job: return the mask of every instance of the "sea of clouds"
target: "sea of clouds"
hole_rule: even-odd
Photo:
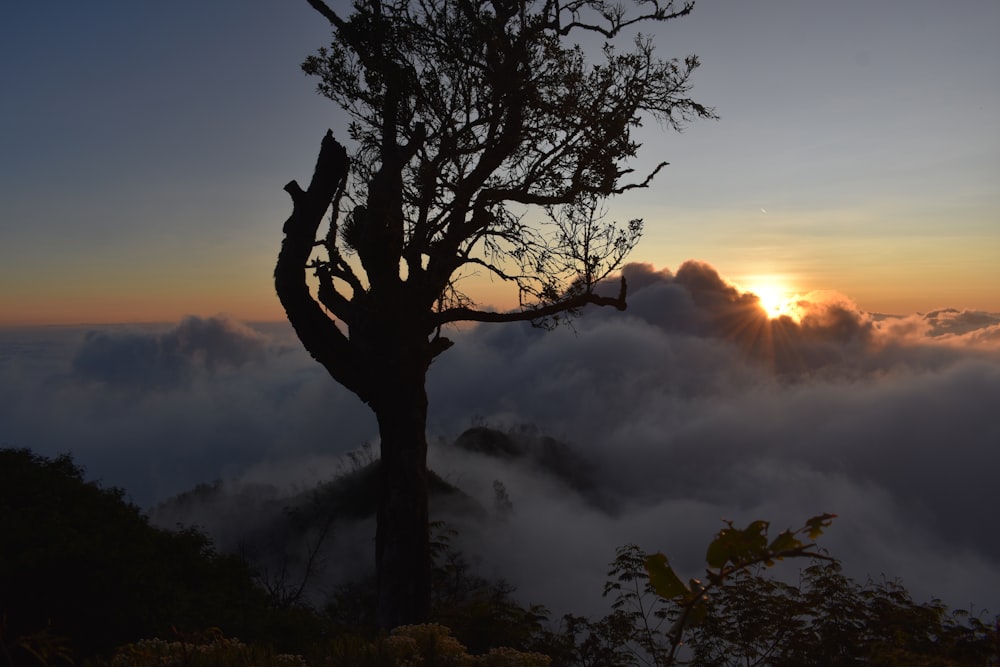
[[[605,613],[600,588],[616,547],[628,543],[668,554],[678,570],[698,577],[706,544],[725,518],[741,523],[763,517],[778,531],[825,511],[839,515],[822,542],[854,578],[899,577],[919,601],[938,596],[953,607],[1000,610],[1000,532],[996,531],[996,484],[1000,461],[1000,314],[951,309],[900,317],[862,313],[846,296],[830,293],[803,295],[791,308],[795,316],[768,321],[755,298],[727,284],[710,265],[690,261],[674,272],[638,264],[628,265],[629,307],[625,313],[596,308],[554,332],[520,325],[486,325],[450,334],[457,344],[434,363],[429,376],[431,468],[491,506],[495,480],[503,483],[514,509],[501,520],[464,528],[463,544],[485,574],[507,577],[528,601],[546,604],[556,612]],[[136,503],[148,508],[199,483],[225,478],[235,485],[269,484],[289,492],[308,488],[340,470],[342,454],[378,437],[371,413],[306,354],[287,325],[250,325],[219,317],[190,317],[172,326],[20,329],[0,330],[0,445],[30,448],[46,456],[70,451],[91,477],[123,488]],[[553,436],[589,463],[596,489],[584,495],[523,459],[506,461],[456,450],[447,444],[474,423]]]

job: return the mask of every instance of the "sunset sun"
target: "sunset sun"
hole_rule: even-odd
[[[764,283],[750,287],[748,291],[757,296],[761,308],[769,319],[776,319],[783,316],[789,316],[794,318],[794,295],[783,287],[773,283],[769,284]]]

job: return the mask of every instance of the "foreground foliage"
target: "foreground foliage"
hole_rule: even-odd
[[[141,640],[118,648],[108,664],[112,667],[144,667],[148,665],[157,665],[165,667],[210,667],[220,665],[253,665],[259,667],[297,667],[307,665],[300,655],[275,653],[271,648],[257,645],[248,645],[238,639],[228,638],[216,627],[212,630],[189,637],[179,637],[170,641],[157,638]]]
[[[66,456],[49,459],[24,450],[0,449],[0,510],[4,531],[0,554],[0,665],[243,665],[270,666],[413,665],[634,667],[639,665],[760,666],[860,665],[977,666],[1000,664],[996,619],[952,610],[939,601],[916,603],[899,582],[888,580],[856,582],[845,576],[839,563],[813,543],[833,517],[816,516],[800,528],[768,537],[769,524],[757,521],[742,529],[727,523],[706,550],[706,569],[699,580],[680,576],[663,554],[647,554],[634,544],[619,548],[604,591],[611,604],[610,614],[596,620],[570,615],[554,621],[544,607],[519,604],[512,586],[476,575],[443,526],[436,531],[432,624],[404,626],[387,635],[376,630],[374,581],[360,581],[333,592],[324,611],[283,604],[255,585],[249,564],[214,552],[206,538],[192,530],[171,533],[154,529],[120,491],[84,481],[83,472]],[[783,568],[786,580],[766,576],[769,566],[789,557],[809,559],[802,569]]]
[[[227,638],[217,631],[191,641],[142,640],[119,648],[110,662],[110,667],[143,667],[150,665],[169,667],[206,667],[232,665],[252,665],[256,667],[292,667],[310,665],[316,667],[391,667],[399,665],[416,667],[549,667],[551,658],[538,653],[523,652],[508,648],[495,648],[481,655],[470,655],[447,627],[435,623],[398,627],[387,635],[383,634],[371,640],[349,635],[340,636],[311,651],[308,659],[300,655],[278,654],[264,647],[249,646],[237,639]]]
[[[707,667],[867,665],[906,666],[1000,665],[1000,621],[962,611],[951,612],[940,600],[917,604],[899,582],[887,580],[858,583],[843,575],[840,563],[801,538],[817,538],[833,516],[814,516],[800,531],[785,531],[770,541],[767,536],[768,523],[758,521],[741,530],[728,523],[707,549],[705,579],[683,582],[662,554],[648,555],[633,544],[618,549],[604,594],[614,596],[611,614],[597,622],[571,618],[575,653],[560,664],[630,667],[634,665],[695,665]],[[811,561],[792,582],[765,576],[768,567],[786,558],[806,558]]]
[[[886,580],[856,583],[844,575],[838,562],[824,562],[805,567],[796,583],[780,582],[748,572],[741,573],[716,595],[704,620],[690,636],[694,664],[709,666],[764,665],[977,665],[996,664],[996,629],[981,618],[962,611],[950,612],[940,600],[917,604],[899,582]]]

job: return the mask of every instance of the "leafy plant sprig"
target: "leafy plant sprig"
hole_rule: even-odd
[[[769,522],[761,520],[753,521],[747,528],[737,528],[732,521],[726,521],[726,527],[721,530],[706,549],[706,581],[692,578],[686,584],[675,571],[664,554],[658,553],[647,556],[644,565],[650,586],[658,596],[677,605],[680,612],[668,633],[669,648],[665,664],[673,664],[687,628],[703,622],[708,610],[709,592],[720,587],[733,575],[757,566],[771,567],[778,561],[788,558],[835,559],[820,551],[815,541],[832,522],[836,515],[825,513],[809,518],[802,528],[784,530],[772,540],[768,539]]]

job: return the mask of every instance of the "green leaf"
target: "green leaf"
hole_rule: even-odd
[[[813,517],[806,521],[806,526],[808,533],[809,539],[814,540],[818,538],[823,533],[823,529],[831,525],[832,521],[838,515],[825,513]]]
[[[709,545],[706,554],[706,561],[709,566],[713,568],[722,568],[732,554],[732,550],[734,539],[732,534],[740,531],[734,528],[728,528],[720,531],[716,537]]]
[[[658,596],[667,599],[671,599],[686,595],[689,591],[673,570],[664,554],[658,553],[647,557],[644,564],[650,583]]]
[[[795,537],[796,533],[791,530],[785,530],[774,539],[769,546],[769,550],[778,554],[784,552],[802,548],[804,545],[799,539]]]
[[[769,524],[765,521],[758,520],[753,522],[745,529],[741,530],[730,526],[720,531],[714,541],[709,545],[706,555],[706,560],[709,566],[715,568],[722,568],[728,561],[736,564],[748,562],[763,555],[767,545],[766,534]]]

